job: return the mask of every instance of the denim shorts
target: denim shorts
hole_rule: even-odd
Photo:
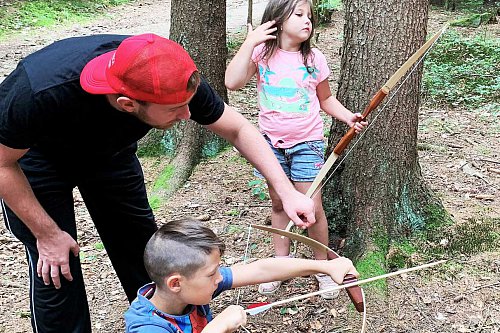
[[[277,148],[272,145],[269,139],[265,137],[269,145],[279,162],[287,177],[293,181],[302,182],[312,182],[318,174],[324,163],[324,142],[321,140],[308,141],[301,143],[289,148]],[[264,178],[258,170],[254,169],[254,175],[260,178]]]

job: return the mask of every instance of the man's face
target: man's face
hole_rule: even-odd
[[[142,121],[155,128],[164,130],[171,127],[180,120],[185,120],[190,118],[189,103],[194,95],[194,94],[186,101],[181,103],[168,105],[149,103],[146,105],[140,105],[138,111],[133,113]]]

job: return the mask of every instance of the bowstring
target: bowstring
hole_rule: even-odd
[[[250,237],[252,228],[250,223],[248,226],[247,240],[246,243],[245,252],[244,250],[243,264],[247,264],[246,263],[248,259],[248,255],[250,244]],[[242,291],[242,288],[238,288],[238,292],[236,301],[236,305],[239,305],[239,302]]]
[[[250,244],[250,237],[252,228],[250,223],[248,226],[247,240],[246,243],[245,252],[244,250],[243,264],[247,264],[246,263],[248,259],[248,255]],[[242,291],[242,288],[238,288],[238,292],[236,301],[236,305],[239,305],[239,302]],[[239,328],[239,330],[243,330],[248,333],[252,333],[244,326],[242,324]]]
[[[424,53],[420,58],[413,66],[409,73],[408,72],[402,82],[401,81],[389,98],[384,104],[378,111],[373,118],[366,129],[362,132],[348,150],[344,156],[337,164],[335,168],[331,171],[329,175],[312,194],[311,197],[312,198],[322,191],[323,188],[333,175],[343,162],[349,155],[363,137],[373,125],[377,119],[387,106],[392,100],[405,83],[410,77],[438,41],[444,33],[444,31]]]

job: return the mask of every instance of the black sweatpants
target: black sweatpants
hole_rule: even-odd
[[[75,221],[72,189],[78,187],[115,270],[130,302],[134,299],[139,288],[150,281],[143,264],[143,253],[146,243],[157,228],[147,198],[142,170],[135,153],[135,145],[103,161],[77,163],[61,162],[55,163],[34,150],[30,150],[20,161],[21,166],[29,181],[38,200],[61,229],[77,240],[77,227]],[[7,228],[25,245],[29,267],[30,285],[31,317],[33,329],[36,333],[61,332],[87,333],[91,331],[90,317],[84,283],[79,258],[69,254],[73,281],[69,282],[61,275],[61,288],[57,290],[52,284],[45,286],[42,278],[37,277],[36,271],[38,254],[35,237],[23,223],[1,200]]]

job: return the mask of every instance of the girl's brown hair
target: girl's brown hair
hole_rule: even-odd
[[[314,31],[316,24],[313,8],[312,0],[270,0],[267,5],[261,20],[261,24],[275,19],[275,23],[277,38],[266,41],[262,52],[259,56],[262,60],[267,61],[276,51],[280,47],[279,43],[281,30],[284,22],[292,15],[297,5],[303,2],[309,4],[311,11],[311,32],[309,38],[301,44],[300,49],[303,59],[304,66],[308,68],[308,57],[312,54],[311,47],[311,39],[314,34]]]

